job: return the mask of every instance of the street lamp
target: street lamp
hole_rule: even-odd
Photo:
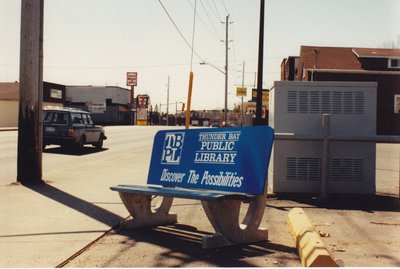
[[[220,72],[225,75],[225,72],[218,67],[210,63],[204,61],[199,63],[201,65],[208,65],[212,67]]]

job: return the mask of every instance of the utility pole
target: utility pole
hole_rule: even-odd
[[[225,65],[225,94],[224,113],[224,122],[225,122],[224,126],[227,126],[227,115],[228,89],[228,42],[229,44],[228,35],[228,28],[229,22],[228,24],[229,18],[229,13],[226,17],[226,33],[225,50],[226,54]]]
[[[188,94],[187,101],[187,106],[185,120],[185,129],[189,129],[190,124],[190,120],[191,112],[190,114],[191,104],[191,100],[193,84],[193,77],[194,75],[192,69],[193,63],[194,43],[196,19],[197,0],[195,0],[194,7],[193,25],[192,36],[191,56],[191,62],[189,78]]]
[[[44,0],[38,0],[34,1],[28,0],[21,0],[21,22],[20,45],[20,84],[19,107],[18,134],[17,180],[24,184],[36,184],[43,183],[42,176],[42,113],[43,87],[43,16]]]
[[[135,115],[137,115],[137,107],[134,96],[134,85],[131,85],[131,107],[132,111],[135,110],[132,115],[131,122],[132,124],[130,125],[135,125]]]
[[[241,119],[240,123],[241,121],[241,126],[243,126],[244,111],[243,104],[243,94],[241,97]],[[244,82],[245,66],[245,61],[243,61],[242,79],[242,88],[244,88]]]
[[[169,109],[169,91],[170,79],[168,75],[167,93],[167,102],[166,115],[167,113],[166,118],[166,124],[168,127],[169,121],[168,117]]]
[[[257,88],[256,110],[256,125],[262,125],[262,98],[263,90],[262,92],[263,72],[263,58],[264,36],[264,14],[265,0],[261,0],[260,5],[260,18],[259,39],[259,45],[258,66]]]

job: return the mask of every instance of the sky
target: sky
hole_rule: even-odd
[[[241,87],[243,81],[248,90],[246,100],[250,98],[250,90],[256,84],[259,32],[260,0],[44,0],[44,81],[67,85],[85,85],[130,87],[126,86],[126,72],[138,72],[138,84],[135,88],[135,94],[148,94],[154,107],[156,103],[164,112],[166,108],[168,87],[170,103],[187,102],[190,69],[194,75],[192,101],[192,109],[222,109],[224,105],[225,79],[224,70],[225,66],[226,18],[229,14],[228,35],[228,109],[241,102],[236,95],[236,87]],[[280,64],[285,57],[299,55],[301,45],[339,47],[360,47],[375,48],[400,39],[400,0],[265,0],[264,59],[263,88],[270,88],[275,80],[280,80]],[[21,0],[0,0],[0,82],[19,81],[19,57]],[[171,104],[169,110],[174,112],[175,106]],[[167,12],[177,27],[179,32],[169,18]],[[192,58],[192,39],[194,53]]]

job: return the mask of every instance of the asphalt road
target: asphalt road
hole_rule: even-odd
[[[265,216],[262,225],[269,228],[270,241],[209,251],[202,250],[199,244],[200,235],[212,231],[199,202],[180,200],[174,201],[173,211],[178,213],[178,225],[167,228],[143,229],[130,232],[109,229],[128,215],[117,194],[109,190],[109,186],[120,184],[145,184],[147,175],[153,136],[159,127],[106,126],[107,139],[101,152],[88,146],[82,154],[62,151],[59,147],[48,147],[43,154],[43,177],[47,184],[39,187],[28,187],[16,185],[17,131],[0,132],[0,267],[54,267],[74,256],[65,266],[70,267],[110,267],[227,266],[301,266],[286,224],[288,210],[294,207],[303,207],[317,229],[331,235],[324,239],[337,258],[342,258],[347,266],[400,266],[400,223],[398,194],[400,145],[387,145],[381,144],[377,146],[377,196],[372,199],[364,200],[358,198],[332,201],[326,204],[313,199],[268,199]],[[84,248],[94,241],[90,248]]]

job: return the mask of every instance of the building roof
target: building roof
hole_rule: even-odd
[[[360,58],[400,58],[400,49],[393,49],[375,48],[353,48],[353,52]]]
[[[299,68],[310,69],[316,68],[321,69],[343,69],[362,70],[361,63],[358,59],[357,55],[353,53],[353,48],[337,47],[329,47],[307,46],[301,46],[300,53],[299,65],[298,66]]]
[[[70,89],[73,88],[79,88],[81,89],[86,88],[95,90],[98,89],[118,89],[128,91],[132,90],[130,89],[118,86],[110,86],[92,85],[67,85],[66,87]]]
[[[307,69],[318,69],[348,70],[359,71],[365,70],[362,64],[361,58],[400,58],[400,49],[365,48],[335,47],[304,46],[301,46],[299,64],[298,62],[299,73],[302,73],[302,70]]]
[[[0,82],[0,100],[19,100],[19,83],[17,82],[10,82],[12,83],[6,82]]]

